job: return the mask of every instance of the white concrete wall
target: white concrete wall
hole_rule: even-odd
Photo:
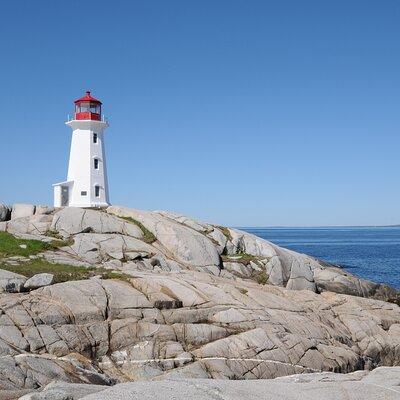
[[[107,178],[104,142],[104,129],[108,127],[107,123],[102,121],[80,120],[74,120],[65,123],[73,129],[71,145],[67,181],[73,181],[73,185],[70,192],[70,201],[69,206],[76,207],[81,207],[104,206],[109,205],[108,183]],[[100,186],[100,197],[95,197],[95,185]],[[99,158],[99,167],[97,171],[94,167],[94,158]],[[93,133],[97,133],[98,137],[97,143],[93,143]],[[86,196],[80,195],[83,190],[87,192]]]
[[[61,185],[56,185],[53,187],[54,193],[54,207],[61,207]]]

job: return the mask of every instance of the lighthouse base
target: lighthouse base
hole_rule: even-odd
[[[53,185],[54,195],[54,207],[80,207],[78,208],[106,207],[110,205],[109,203],[100,200],[100,198],[97,202],[95,198],[93,198],[92,194],[85,191],[81,191],[78,197],[74,191],[74,181],[65,181]]]

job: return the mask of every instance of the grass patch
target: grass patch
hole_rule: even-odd
[[[69,239],[61,240],[55,240],[49,243],[48,246],[50,250],[53,249],[57,249],[61,247],[70,246],[72,246],[74,243],[74,239],[70,238]]]
[[[129,222],[134,224],[139,227],[141,231],[142,231],[144,236],[143,236],[142,240],[147,243],[150,244],[156,241],[157,240],[153,233],[150,231],[140,222],[131,217],[119,217]]]
[[[101,278],[104,279],[116,279],[121,280],[128,281],[131,277],[123,273],[119,272],[115,272],[101,268],[95,268],[92,270],[94,273],[94,275],[101,275]],[[100,274],[99,272],[100,269]]]
[[[0,268],[5,270],[23,275],[29,278],[36,274],[43,273],[50,273],[54,275],[54,283],[57,283],[76,280],[81,280],[88,279],[94,276],[100,276],[104,279],[113,279],[128,280],[129,276],[122,273],[115,272],[102,268],[91,267],[87,268],[82,266],[74,266],[62,264],[54,264],[45,260],[35,259],[19,265],[0,264]]]
[[[50,242],[44,242],[39,240],[23,239],[18,238],[6,232],[0,232],[0,257],[19,256],[27,257],[33,255],[43,252],[47,250],[54,250],[65,246],[69,246],[73,244],[73,240],[54,240]]]
[[[0,255],[5,257],[10,256],[22,256],[26,257],[32,255],[48,250],[51,244],[36,240],[21,239],[17,238],[10,234],[6,232],[0,232]]]
[[[257,263],[258,259],[256,256],[250,254],[244,253],[238,253],[234,255],[221,255],[223,262],[237,262],[246,265],[250,264],[251,261]]]

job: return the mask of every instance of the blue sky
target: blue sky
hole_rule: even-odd
[[[265,226],[358,225],[399,223],[400,185],[400,4],[397,0],[275,1],[218,0],[186,1],[25,1],[2,2],[0,6],[0,107],[2,118],[0,130],[0,202],[21,202],[52,204],[52,184],[66,178],[71,130],[63,124],[75,100],[88,89],[102,101],[111,125],[106,134],[111,202],[137,208],[171,210],[217,223],[238,226]]]

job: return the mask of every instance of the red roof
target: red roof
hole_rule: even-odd
[[[99,104],[101,105],[102,104],[101,101],[100,101],[95,98],[91,96],[91,92],[90,91],[86,91],[86,95],[74,101],[75,104],[78,104],[82,102],[89,102]]]

